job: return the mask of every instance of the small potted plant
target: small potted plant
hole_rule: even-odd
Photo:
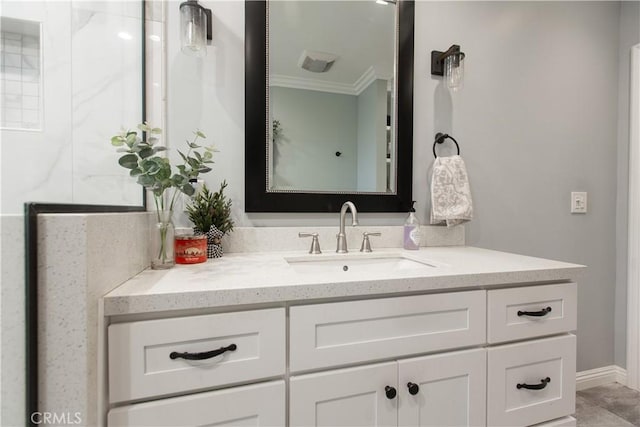
[[[223,252],[221,244],[221,238],[227,233],[233,230],[234,223],[231,217],[231,209],[232,201],[226,198],[224,190],[227,186],[226,181],[223,181],[218,192],[211,192],[204,183],[202,189],[196,194],[191,203],[186,208],[187,213],[189,218],[194,225],[194,234],[207,234],[207,254],[208,258],[217,258],[222,256]]]

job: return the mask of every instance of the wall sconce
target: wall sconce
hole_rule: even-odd
[[[452,45],[446,52],[436,51],[431,51],[431,74],[434,75],[444,76],[446,81],[447,87],[454,91],[456,91],[463,86],[464,72],[464,62],[465,54],[460,51],[460,45]]]
[[[200,5],[197,0],[189,0],[180,4],[181,36],[181,48],[182,52],[190,56],[202,57],[206,55],[206,49],[207,41],[212,40],[212,13],[210,9],[207,9]]]

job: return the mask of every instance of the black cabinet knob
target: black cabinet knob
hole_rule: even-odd
[[[419,390],[419,386],[417,384],[410,382],[407,385],[409,392],[411,395],[415,395],[418,394]]]
[[[397,392],[395,388],[390,386],[385,386],[385,393],[387,398],[390,399],[394,399],[396,396]]]

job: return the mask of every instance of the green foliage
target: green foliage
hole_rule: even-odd
[[[232,201],[225,196],[224,190],[227,186],[226,181],[223,181],[218,192],[212,192],[203,184],[202,190],[194,197],[192,203],[186,207],[189,218],[193,223],[195,228],[205,233],[210,230],[211,225],[215,225],[217,229],[224,233],[229,232],[233,230],[234,223],[231,218],[231,209]]]
[[[212,170],[208,165],[213,163],[213,155],[214,149],[196,144],[199,138],[205,139],[206,137],[201,131],[196,130],[192,141],[186,140],[189,150],[185,153],[178,151],[184,163],[177,166],[177,172],[172,171],[172,167],[168,158],[158,154],[166,150],[165,146],[157,145],[159,141],[158,137],[163,131],[159,128],[152,127],[148,123],[138,124],[138,131],[128,130],[112,137],[110,142],[113,146],[118,147],[117,152],[126,153],[119,158],[118,163],[123,167],[130,170],[130,176],[135,177],[138,183],[153,192],[157,210],[165,210],[164,192],[174,187],[174,191],[169,201],[168,210],[172,210],[179,191],[191,197],[196,192],[190,180],[196,178],[201,174],[206,173]]]
[[[279,120],[274,119],[272,125],[272,136],[273,142],[277,142],[276,140],[281,136],[282,130],[281,124]]]

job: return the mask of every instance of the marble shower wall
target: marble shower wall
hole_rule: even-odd
[[[73,177],[72,182],[73,202],[90,204],[141,205],[141,189],[117,163],[118,156],[108,140],[122,127],[133,128],[141,121],[142,97],[141,73],[142,57],[142,2],[103,1],[93,2],[72,0],[71,5],[71,32],[72,112]]]
[[[32,21],[16,20],[0,16],[0,91],[3,95],[2,102],[0,106],[0,127],[14,129],[37,130],[41,129],[41,118],[42,114],[41,95],[42,87],[40,67],[41,58],[40,39],[40,24]]]
[[[177,5],[174,3],[168,3],[162,0],[146,0],[145,28],[146,34],[146,44],[145,48],[146,54],[146,115],[147,121],[155,126],[166,130],[167,93],[166,92],[167,87],[166,80],[166,48],[165,27],[167,7],[173,5]]]
[[[123,127],[132,128],[142,120],[142,1],[26,1],[3,0],[1,15],[6,18],[16,19],[41,24],[42,36],[42,62],[40,66],[42,81],[42,106],[41,129],[29,130],[0,129],[0,159],[2,179],[1,210],[3,214],[22,213],[24,201],[86,204],[141,205],[142,193],[139,187],[117,163],[118,155],[109,143],[110,137]],[[1,100],[6,101],[8,95],[3,91]]]
[[[39,130],[0,130],[0,264],[2,273],[0,277],[0,349],[12,349],[0,353],[1,364],[0,387],[0,425],[24,425],[24,286],[24,229],[23,206],[24,202],[124,204],[141,204],[141,190],[128,176],[127,171],[117,165],[117,154],[109,142],[110,137],[122,127],[133,127],[141,120],[142,90],[142,22],[141,1],[81,1],[75,0],[43,1],[2,0],[0,16],[16,20],[29,21],[41,27],[41,95],[43,112]],[[146,9],[148,36],[155,34],[160,46],[147,51],[147,81],[153,80],[159,85],[149,100],[148,110],[163,118],[163,91],[161,63],[162,57],[164,8],[160,2],[152,2]],[[117,286],[122,279],[112,280],[97,287],[101,292]],[[69,268],[65,263],[54,265],[42,264],[43,269]],[[51,404],[50,393],[60,393],[51,389],[44,398]],[[88,388],[91,397],[95,397],[95,386]],[[147,38],[147,48],[153,47],[154,40]],[[155,123],[164,123],[164,119],[149,118]],[[81,286],[75,290],[81,294],[88,291]],[[0,97],[4,101],[6,91],[2,88]],[[92,408],[85,415],[91,418]]]
[[[0,173],[2,177],[1,208],[3,214],[21,214],[24,201],[42,201],[69,202],[73,201],[72,186],[72,143],[71,134],[72,124],[71,27],[71,3],[55,2],[35,2],[3,1],[1,13],[3,17],[41,23],[42,90],[43,114],[40,130],[0,130]],[[4,92],[1,97],[6,100]]]

